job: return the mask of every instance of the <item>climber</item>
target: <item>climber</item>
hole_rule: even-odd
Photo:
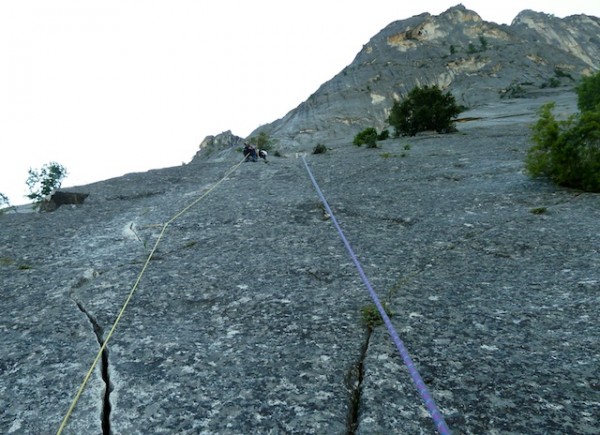
[[[246,159],[246,162],[250,161],[255,162],[256,162],[258,158],[256,148],[248,143],[244,143],[244,148],[243,153]]]
[[[258,156],[264,160],[266,162],[264,163],[268,163],[267,159],[267,155],[268,155],[266,151],[259,149],[258,152]]]

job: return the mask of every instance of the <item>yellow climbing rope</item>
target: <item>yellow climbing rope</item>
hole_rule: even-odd
[[[201,201],[233,173],[246,159],[246,156],[240,162],[236,164],[227,171],[224,176],[198,198],[192,202],[172,217],[163,225],[160,233],[140,272],[119,313],[109,332],[103,342],[93,362],[75,396],[68,411],[62,421],[56,435],[61,435],[79,399],[85,388],[107,345],[136,290],[168,226],[191,208]],[[106,388],[110,388],[107,384]]]

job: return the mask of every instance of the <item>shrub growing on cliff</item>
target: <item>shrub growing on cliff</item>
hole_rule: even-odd
[[[558,185],[596,192],[600,192],[600,106],[596,106],[596,110],[588,110],[572,116],[564,121],[556,120],[552,112],[555,103],[550,103],[543,106],[540,111],[540,117],[532,129],[532,139],[534,144],[528,151],[525,162],[527,172],[532,176],[546,176]]]
[[[313,150],[313,154],[320,154],[325,153],[327,152],[327,148],[324,144],[320,143],[318,143]]]
[[[444,93],[436,86],[414,87],[402,102],[395,101],[392,107],[388,120],[389,124],[395,128],[395,136],[406,135],[413,136],[422,131],[434,130],[440,133],[446,133],[454,131],[453,120],[463,109],[457,105],[454,96],[448,92]]]
[[[353,144],[359,146],[366,144],[370,148],[375,148],[377,139],[378,138],[378,134],[375,128],[369,127],[360,132],[355,136],[353,140]]]
[[[39,170],[29,169],[29,175],[26,183],[30,191],[27,197],[37,203],[39,203],[55,189],[60,188],[62,181],[67,175],[67,170],[61,165],[55,162],[52,162],[45,165]]]

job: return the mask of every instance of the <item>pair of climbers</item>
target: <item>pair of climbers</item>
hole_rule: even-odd
[[[244,147],[243,152],[246,162],[252,161],[253,162],[257,162],[258,158],[262,158],[267,164],[267,152],[263,150],[258,149],[252,145],[248,143],[244,143]]]

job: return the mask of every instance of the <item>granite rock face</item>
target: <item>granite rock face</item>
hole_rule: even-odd
[[[150,433],[359,433],[435,433],[434,427],[385,328],[367,329],[361,322],[362,311],[372,302],[311,184],[301,159],[293,151],[266,163],[239,163],[243,155],[225,147],[224,151],[195,159],[192,164],[134,174],[68,190],[89,195],[83,204],[64,205],[51,213],[16,213],[0,215],[0,433],[49,433],[57,430],[94,359],[132,289],[136,288],[63,433],[145,434]],[[472,121],[459,124],[459,133],[386,140],[375,150],[351,146],[352,137],[333,141],[327,153],[305,157],[374,288],[392,312],[392,322],[454,433],[597,433],[599,421],[600,305],[600,197],[530,179],[523,172],[523,158],[529,145],[529,126],[544,99],[500,100],[469,113]],[[574,94],[555,95],[558,113],[566,115],[575,109]]]
[[[518,15],[510,26],[483,21],[477,13],[458,5],[437,16],[426,13],[403,20],[393,22],[367,42],[352,62],[333,78],[325,83],[305,101],[278,120],[258,128],[252,135],[264,132],[279,140],[282,145],[293,149],[301,149],[319,142],[328,145],[331,141],[351,136],[368,127],[375,127],[380,131],[387,127],[387,118],[394,101],[403,99],[414,86],[435,85],[452,93],[460,104],[472,109],[500,100],[540,96],[559,88],[572,89],[579,79],[600,69],[600,18],[580,15],[560,19],[543,13],[524,11]]]

